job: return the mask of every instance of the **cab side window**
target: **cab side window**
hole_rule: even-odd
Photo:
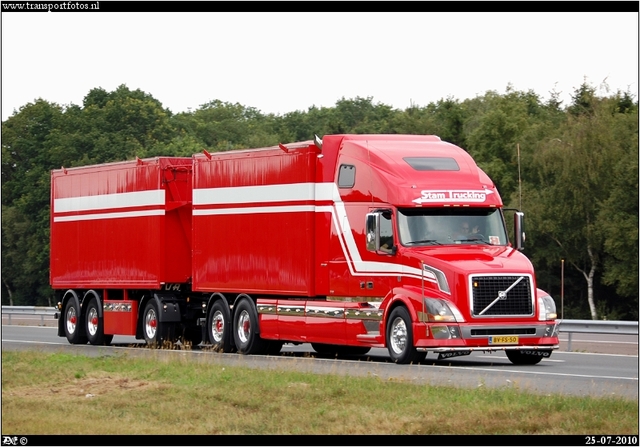
[[[355,166],[343,164],[339,167],[338,182],[338,188],[352,188],[355,184]]]

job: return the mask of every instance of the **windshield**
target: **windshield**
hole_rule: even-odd
[[[457,244],[476,244],[507,245],[508,242],[503,218],[499,208],[481,208],[462,207],[448,208],[414,208],[398,210],[398,226],[401,244],[405,246]]]

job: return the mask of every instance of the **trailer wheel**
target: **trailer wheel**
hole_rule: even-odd
[[[114,336],[105,336],[103,319],[99,317],[98,304],[98,300],[95,298],[91,298],[86,311],[86,332],[88,340],[91,345],[109,345],[113,337]]]
[[[82,333],[81,314],[81,310],[74,299],[69,299],[65,307],[64,316],[64,329],[67,340],[72,344],[86,344],[88,339],[84,333]]]
[[[405,364],[418,362],[424,359],[426,355],[417,351],[413,344],[413,339],[411,319],[409,313],[405,307],[397,307],[392,311],[388,321],[386,340],[389,354],[393,362],[401,364]]]
[[[209,341],[212,343],[214,351],[228,353],[236,351],[233,343],[232,326],[230,314],[229,310],[222,300],[217,300],[210,308],[208,322],[208,333]]]
[[[164,342],[168,340],[169,325],[159,321],[159,315],[156,303],[152,300],[150,300],[145,307],[142,324],[143,326],[143,333],[145,341],[150,347],[161,348]]]
[[[547,358],[551,356],[551,351],[527,351],[507,350],[506,354],[509,360],[515,365],[534,365],[539,363],[543,358]]]
[[[267,351],[268,343],[260,337],[257,332],[258,326],[258,322],[257,313],[253,302],[247,299],[242,299],[236,307],[234,315],[234,336],[235,344],[239,353],[244,354],[262,354]]]

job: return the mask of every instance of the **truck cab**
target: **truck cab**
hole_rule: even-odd
[[[476,164],[467,152],[434,136],[396,136],[360,135],[342,138],[336,161],[336,183],[341,201],[337,202],[334,235],[332,258],[335,273],[349,269],[351,281],[344,281],[344,275],[332,274],[330,295],[337,298],[346,295],[375,303],[382,314],[378,327],[367,332],[369,336],[388,348],[393,361],[404,363],[421,360],[429,350],[438,353],[440,358],[468,354],[472,351],[504,351],[513,363],[534,365],[558,348],[555,304],[549,294],[537,288],[533,266],[522,252],[525,239],[523,213],[514,212],[514,245],[509,240],[501,198],[493,182]]]

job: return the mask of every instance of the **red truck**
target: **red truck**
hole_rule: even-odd
[[[320,354],[364,355],[372,348],[387,348],[392,361],[399,363],[421,362],[430,350],[442,358],[479,352],[503,351],[514,364],[536,364],[559,347],[555,301],[537,286],[532,264],[521,252],[524,244],[523,213],[515,210],[513,244],[509,241],[502,201],[494,184],[466,151],[435,136],[401,135],[328,135],[314,140],[265,148],[213,153],[204,152],[188,157],[157,157],[52,171],[50,281],[58,299],[58,335],[73,343],[109,344],[115,335],[132,335],[152,346],[177,343],[210,345],[214,350],[247,354],[279,353],[284,343],[309,343]]]

